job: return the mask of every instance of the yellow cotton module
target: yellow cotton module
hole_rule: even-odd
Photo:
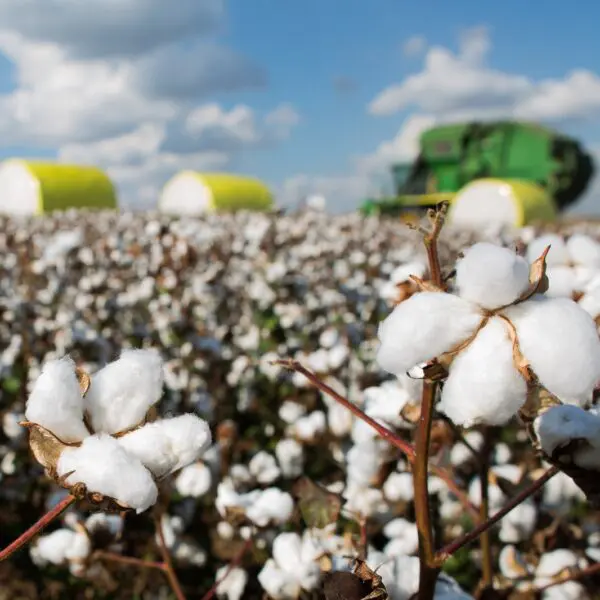
[[[116,209],[118,205],[116,192],[112,182],[104,172],[96,167],[62,164],[49,161],[33,161],[21,159],[9,159],[0,164],[0,213],[16,216],[40,215],[60,210],[75,208],[98,209]]]
[[[159,200],[158,207],[160,211],[169,214],[195,216],[209,213],[232,212],[240,210],[265,211],[272,209],[274,205],[273,197],[268,187],[262,182],[256,178],[224,173],[203,173],[191,171],[182,171],[169,180],[164,187]]]

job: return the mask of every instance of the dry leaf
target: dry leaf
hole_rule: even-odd
[[[313,527],[321,529],[332,523],[337,522],[343,504],[343,500],[341,496],[332,492],[317,484],[307,477],[303,477],[294,484],[292,491],[293,495],[298,499],[298,505],[303,519],[308,527]]]
[[[88,373],[78,366],[75,370],[76,374],[79,384],[82,396],[85,396],[90,386],[91,382],[91,378]]]
[[[551,246],[547,246],[539,258],[534,261],[531,265],[529,278],[530,284],[527,290],[518,298],[517,302],[522,302],[530,298],[534,295],[540,293],[544,293],[548,290],[549,284],[546,272],[547,267],[546,262],[546,258]]]
[[[443,292],[444,290],[436,285],[432,282],[428,280],[426,281],[414,275],[410,275],[409,278],[417,287],[420,292]]]
[[[49,472],[54,473],[61,454],[70,445],[63,442],[48,430],[35,423],[26,421],[19,423],[23,426],[27,427],[29,431],[29,444],[34,456],[40,465]]]

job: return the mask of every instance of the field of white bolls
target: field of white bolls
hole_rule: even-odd
[[[182,221],[149,215],[68,215],[20,224],[5,221],[0,245],[5,257],[0,288],[1,385],[0,502],[10,510],[0,513],[0,579],[11,597],[44,598],[50,590],[64,597],[97,594],[117,598],[145,597],[309,599],[351,598],[465,600],[472,598],[594,598],[600,555],[600,527],[594,507],[598,469],[596,387],[600,379],[600,349],[593,307],[600,267],[599,232],[567,231],[549,238],[528,229],[518,232],[519,238],[473,239],[442,228],[443,212],[433,216],[430,228],[413,232],[396,223],[355,216],[333,217],[311,211],[281,218],[247,214]]]

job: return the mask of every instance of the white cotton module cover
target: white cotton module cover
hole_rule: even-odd
[[[518,225],[520,216],[519,200],[515,195],[513,188],[507,183],[499,181],[480,180],[472,182],[459,191],[453,199],[449,220],[455,225],[467,228],[477,228],[491,224],[514,226]]]
[[[165,185],[159,200],[159,210],[166,213],[190,216],[198,216],[214,211],[214,206],[213,195],[210,187],[203,182],[201,176],[193,172],[185,171],[176,175],[169,181]]]
[[[18,216],[24,216],[37,214],[40,208],[40,183],[33,173],[28,169],[26,164],[16,160],[9,160],[0,164],[0,213],[8,214]]]

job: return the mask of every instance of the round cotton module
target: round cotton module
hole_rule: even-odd
[[[104,172],[94,167],[62,164],[14,159],[9,159],[0,164],[0,213],[16,216],[27,216],[44,214],[54,211],[76,208],[113,209],[117,208],[117,198],[113,184]]]
[[[209,213],[222,212],[232,212],[241,210],[266,211],[272,209],[274,205],[272,195],[268,187],[259,180],[254,178],[222,173],[199,173],[191,171],[184,171],[177,174],[166,183],[159,198],[158,207],[161,212],[174,215],[197,216]]]
[[[479,228],[493,225],[497,226],[520,227],[536,221],[552,221],[556,215],[556,210],[552,199],[544,189],[533,183],[522,181],[485,178],[476,180],[463,187],[455,196],[452,202],[449,217],[450,222],[457,226],[468,229]]]

